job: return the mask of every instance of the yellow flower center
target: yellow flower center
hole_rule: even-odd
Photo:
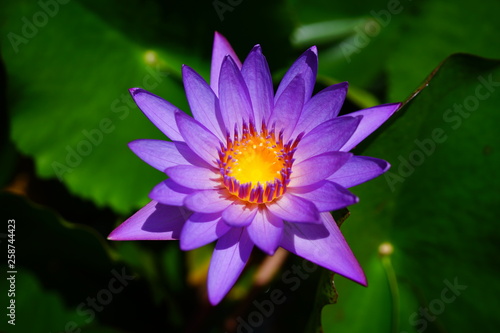
[[[293,160],[293,154],[300,138],[296,139],[293,143],[284,144],[281,133],[277,139],[274,130],[268,131],[264,124],[259,133],[251,123],[250,127],[244,124],[241,139],[236,131],[232,139],[228,134],[226,146],[221,149],[219,165],[223,179],[223,183],[230,193],[245,201],[252,203],[263,203],[270,202],[283,195],[289,182]]]
[[[229,174],[241,183],[251,183],[255,184],[259,183],[264,184],[280,177],[280,171],[284,166],[284,162],[280,155],[277,144],[274,140],[264,138],[261,136],[253,136],[244,141],[240,141],[232,153],[232,159],[227,163],[230,170]]]

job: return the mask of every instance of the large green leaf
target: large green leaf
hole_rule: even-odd
[[[500,270],[495,264],[500,242],[497,230],[500,177],[498,169],[500,155],[496,148],[500,143],[497,126],[500,119],[498,108],[500,104],[500,62],[459,54],[446,60],[416,97],[394,116],[391,123],[362,154],[387,159],[393,166],[384,176],[353,189],[361,199],[360,203],[351,207],[351,216],[342,229],[368,275],[369,286],[366,290],[343,279],[337,279],[339,303],[324,308],[323,321],[325,332],[418,332],[493,331],[500,323],[495,315],[500,287],[496,281]],[[393,254],[379,259],[379,245],[388,241],[393,247]],[[385,260],[384,269],[373,270],[377,261]],[[364,320],[352,320],[356,314]],[[373,317],[374,313],[376,318],[365,320],[368,314]],[[381,307],[392,310],[378,312]]]
[[[325,332],[360,332],[367,331],[367,323],[371,323],[369,327],[376,328],[369,331],[373,332],[390,332],[390,326],[391,322],[390,313],[391,308],[390,297],[390,292],[386,281],[384,268],[379,259],[375,256],[371,258],[371,262],[365,263],[364,270],[368,277],[371,277],[370,282],[370,287],[367,289],[357,285],[352,288],[348,294],[341,289],[338,301],[338,305],[334,304],[325,306],[322,312],[322,324]],[[354,312],[353,309],[359,309]],[[362,315],[362,320],[359,319]]]
[[[38,173],[44,177],[57,177],[69,187],[71,191],[87,198],[91,198],[99,205],[109,205],[121,212],[127,212],[140,202],[145,202],[147,194],[154,184],[161,181],[163,177],[133,155],[127,148],[127,142],[140,138],[165,138],[137,109],[128,93],[128,88],[138,86],[164,97],[182,109],[188,111],[180,79],[181,62],[188,63],[206,76],[207,67],[196,55],[187,53],[165,42],[161,49],[150,44],[139,44],[75,0],[52,10],[53,18],[37,2],[25,1],[23,6],[13,1],[6,1],[1,4],[2,34],[7,37],[1,41],[9,78],[9,98],[13,141],[23,153],[34,156]]]

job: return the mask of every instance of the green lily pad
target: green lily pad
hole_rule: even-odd
[[[428,81],[428,86],[423,88],[397,115],[362,154],[387,159],[393,166],[384,176],[352,189],[361,199],[360,203],[350,207],[351,216],[342,229],[352,248],[367,273],[369,288],[362,288],[342,278],[335,279],[340,298],[337,304],[325,307],[323,314],[324,332],[428,332],[491,331],[500,324],[495,314],[498,304],[497,296],[500,290],[497,280],[499,269],[495,264],[500,242],[497,230],[500,155],[496,148],[500,143],[496,124],[500,121],[498,110],[500,103],[500,62],[462,54],[457,54],[447,59]],[[378,259],[380,243],[389,242],[394,249],[385,270],[373,270]],[[357,315],[364,320],[346,320]],[[387,291],[377,297],[371,297],[383,290]],[[389,273],[393,270],[394,274],[392,280]],[[364,319],[375,314],[376,318]],[[380,308],[390,309],[379,312]]]
[[[364,266],[365,273],[372,278],[368,289],[358,285],[353,287],[348,295],[341,289],[337,304],[326,305],[321,312],[322,319],[323,332],[361,332],[367,329],[367,323],[369,323],[372,332],[390,332],[390,316],[386,316],[391,312],[390,293],[382,263],[377,257],[373,257],[371,262]],[[357,308],[357,312],[352,310]]]

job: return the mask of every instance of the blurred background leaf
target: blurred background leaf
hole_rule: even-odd
[[[67,325],[74,328],[85,325],[84,318],[79,316],[76,312],[66,308],[59,295],[53,292],[45,291],[33,274],[26,270],[21,270],[15,282],[16,289],[20,291],[15,299],[15,314],[18,319],[14,318],[15,326],[9,324],[7,320],[0,321],[0,329],[4,332],[40,332],[44,331],[48,332],[52,331],[65,330]],[[20,318],[30,318],[30,320],[23,320]],[[7,302],[2,302],[4,306]],[[9,316],[8,320],[12,320]]]
[[[150,296],[152,292],[143,275],[122,263],[114,262],[110,257],[117,257],[104,240],[94,229],[87,226],[72,224],[60,219],[54,212],[33,204],[22,197],[0,191],[0,216],[15,220],[15,245],[16,287],[16,327],[8,326],[6,321],[2,321],[0,328],[8,332],[57,332],[77,329],[65,327],[68,322],[75,322],[76,327],[85,327],[85,331],[101,328],[101,324],[117,325],[113,318],[122,317],[121,324],[135,330],[148,326],[150,323],[138,323],[132,314],[138,312],[138,303],[153,309],[155,305]],[[7,251],[7,240],[5,236],[2,240],[2,250]],[[143,316],[158,316],[158,311],[151,310]],[[10,298],[2,297],[2,307],[6,308]],[[6,260],[2,265],[2,271],[7,272]],[[18,331],[12,331],[6,327],[14,328]],[[2,282],[2,288],[7,285]]]
[[[482,1],[481,6],[469,1],[461,0],[453,2],[441,1],[426,1],[396,0],[358,1],[354,4],[349,2],[315,1],[313,6],[310,1],[289,0],[295,10],[296,18],[295,45],[302,48],[304,43],[319,45],[320,57],[319,74],[337,80],[346,80],[355,86],[370,90],[378,94],[383,102],[403,100],[422,80],[426,74],[432,71],[444,58],[453,53],[464,52],[492,58],[500,58],[500,44],[489,42],[496,40],[499,27],[497,15],[500,11],[500,2],[493,0]]]

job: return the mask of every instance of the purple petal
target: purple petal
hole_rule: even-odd
[[[108,236],[108,240],[171,240],[178,239],[183,225],[186,220],[189,216],[190,212],[182,207],[178,207],[163,205],[155,201],[151,201],[119,226]]]
[[[182,112],[175,106],[163,99],[145,90],[138,88],[133,88],[129,90],[135,102],[143,113],[147,116],[149,120],[169,138],[174,141],[184,141],[175,121],[175,112],[178,111]]]
[[[288,221],[295,222],[315,223],[319,223],[319,214],[318,210],[314,204],[306,199],[301,198],[289,193],[287,193],[277,200],[267,204],[266,205],[270,212],[278,217]]]
[[[241,62],[232,48],[230,44],[224,36],[217,32],[215,32],[214,37],[214,42],[213,46],[211,67],[210,82],[210,86],[217,96],[219,95],[219,79],[221,68],[224,59],[228,54],[232,58],[238,67],[241,68]]]
[[[363,116],[356,130],[350,139],[344,145],[341,149],[343,151],[349,151],[353,148],[360,142],[373,132],[379,127],[395,112],[399,109],[401,103],[397,103],[393,104],[387,104],[374,107],[354,112],[345,116]]]
[[[273,255],[279,245],[283,228],[283,220],[273,215],[266,209],[259,209],[253,221],[247,228],[247,230],[251,239],[258,247],[269,255]]]
[[[187,207],[191,210],[196,212],[205,213],[215,213],[220,212],[227,208],[234,200],[230,196],[225,190],[204,190],[202,191],[198,191],[192,194],[188,195],[184,202]]]
[[[214,134],[213,134],[200,123],[182,112],[176,112],[175,120],[184,139],[188,146],[201,158],[212,166],[216,166],[216,161],[219,157],[217,152],[220,148],[220,142]]]
[[[166,205],[179,206],[183,206],[185,198],[190,194],[194,193],[195,190],[182,186],[170,179],[168,179],[155,186],[149,194],[149,197],[154,200]]]
[[[346,162],[343,166],[329,177],[327,179],[346,188],[358,185],[379,176],[385,172],[390,168],[390,164],[383,160],[371,157],[359,156],[354,156]]]
[[[275,123],[275,129],[279,132],[283,129],[283,137],[285,142],[287,142],[296,125],[301,113],[303,105],[303,98],[305,90],[303,76],[297,75],[284,90],[283,92],[277,100],[273,111],[268,122],[272,127]]]
[[[200,167],[209,168],[212,166],[206,162],[202,159],[194,152],[189,147],[185,142],[174,142],[174,144],[179,152],[189,163],[189,164],[194,165]]]
[[[225,222],[229,225],[235,227],[241,227],[246,226],[251,223],[257,213],[258,207],[256,204],[247,204],[240,201],[235,201],[225,209],[222,213],[222,217]]]
[[[293,253],[343,276],[363,285],[367,285],[367,281],[362,269],[353,254],[336,224],[331,215],[327,213],[321,213],[322,224],[309,224],[285,223],[284,231],[280,246]]]
[[[225,140],[225,136],[221,129],[223,127],[223,123],[218,99],[213,91],[201,76],[188,66],[184,65],[182,69],[183,75],[183,80],[187,98],[194,118],[206,127],[210,131],[214,134],[221,140]]]
[[[193,189],[205,190],[218,188],[220,185],[220,174],[210,169],[206,168],[202,168],[190,165],[180,165],[169,168],[165,170],[166,174],[174,181],[179,184],[185,187]]]
[[[316,78],[318,63],[317,48],[314,46],[307,50],[297,59],[284,76],[278,87],[275,97],[275,101],[279,99],[279,98],[286,88],[293,80],[296,76],[300,75],[303,77],[305,84],[305,91],[303,104],[309,100],[311,96],[313,91]]]
[[[157,169],[164,172],[166,168],[178,165],[187,165],[195,163],[206,165],[206,163],[197,157],[188,147],[185,143],[179,142],[171,142],[159,140],[140,139],[133,141],[128,144],[130,149],[145,162]]]
[[[195,211],[185,223],[180,234],[180,248],[185,251],[195,249],[210,243],[221,237],[232,228],[222,221],[220,213],[210,214],[196,213]]]
[[[219,97],[222,116],[225,125],[226,133],[232,134],[236,126],[240,132],[244,122],[254,121],[251,101],[248,89],[245,83],[240,70],[234,62],[231,57],[226,57],[222,64],[219,85]]]
[[[311,185],[324,180],[331,175],[347,162],[352,155],[352,154],[344,152],[328,152],[310,158],[301,162],[296,165],[292,166],[292,175],[291,175],[289,187],[299,187]]]
[[[251,241],[245,228],[233,228],[218,240],[211,259],[208,274],[208,293],[209,299],[212,305],[217,305],[229,291],[237,280],[250,256],[253,246],[253,242]]]
[[[267,61],[262,53],[260,45],[256,45],[247,57],[242,66],[241,73],[248,88],[253,108],[255,124],[259,130],[262,122],[268,119],[273,107],[274,97],[272,81],[270,72]]]
[[[348,83],[346,82],[333,85],[324,89],[315,95],[305,104],[301,115],[292,136],[296,136],[301,133],[307,133],[318,125],[334,118],[337,116],[344,102],[348,87]]]
[[[362,117],[341,117],[339,118],[334,118],[319,125],[303,137],[300,142],[294,157],[297,164],[306,159],[326,152],[338,151],[352,135],[356,129]]]
[[[348,206],[357,203],[359,199],[343,187],[337,184],[327,181],[322,182],[308,187],[294,188],[290,188],[287,190],[291,193],[314,203],[320,212],[331,211],[347,207]]]

